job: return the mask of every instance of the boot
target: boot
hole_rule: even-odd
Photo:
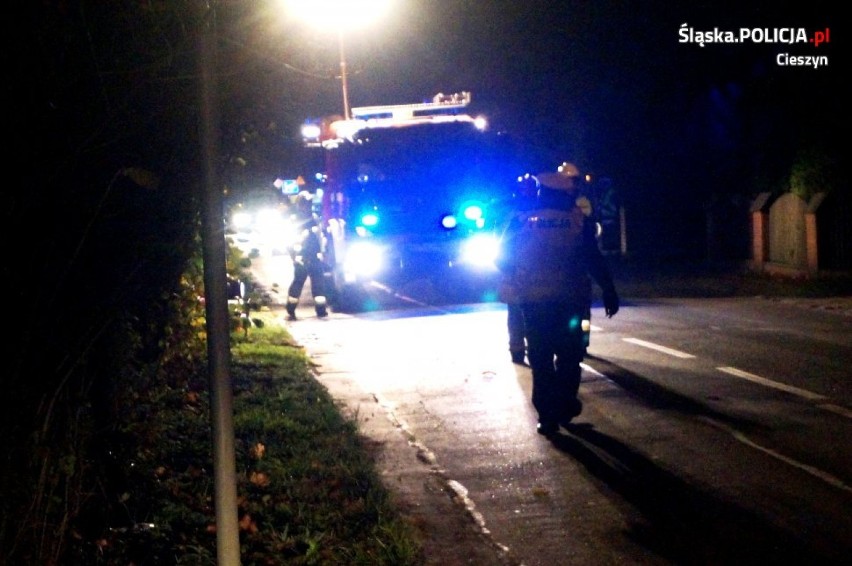
[[[318,296],[314,298],[316,314],[318,318],[323,318],[328,316],[328,313],[326,297],[322,296]]]
[[[288,296],[286,306],[286,311],[288,315],[287,319],[292,321],[297,319],[296,314],[296,308],[298,304],[298,298]]]

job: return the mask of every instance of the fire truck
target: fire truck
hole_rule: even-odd
[[[351,108],[352,118],[306,123],[303,129],[304,144],[323,153],[321,213],[327,236],[325,258],[335,298],[339,304],[354,296],[365,282],[374,280],[391,283],[423,277],[446,281],[463,274],[468,277],[487,277],[497,274],[492,262],[498,252],[497,218],[490,216],[493,204],[511,196],[520,169],[507,136],[490,131],[485,118],[467,113],[472,99],[469,91],[450,95],[440,94],[423,103]]]

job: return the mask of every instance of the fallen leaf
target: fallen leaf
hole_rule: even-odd
[[[246,531],[250,533],[255,533],[259,531],[255,522],[254,522],[249,514],[245,514],[239,521],[239,526],[240,530]]]
[[[259,460],[264,456],[265,451],[265,447],[262,443],[258,442],[251,448],[250,452],[252,457]]]
[[[249,481],[253,484],[262,487],[269,485],[270,481],[269,476],[262,472],[252,472],[250,476]]]

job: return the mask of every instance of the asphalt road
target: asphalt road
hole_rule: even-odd
[[[329,319],[314,319],[307,290],[296,322],[282,321],[316,363],[318,376],[377,448],[379,468],[403,510],[423,531],[432,564],[664,564],[843,563],[852,549],[850,507],[852,500],[852,406],[847,369],[852,353],[848,299],[774,299],[765,297],[650,301],[625,298],[625,308],[610,321],[597,308],[593,313],[594,329],[581,392],[587,409],[571,428],[551,442],[534,433],[535,416],[529,403],[530,370],[510,363],[505,347],[505,313],[499,304],[429,306],[415,300],[356,316],[333,313]],[[285,276],[272,258],[255,266],[268,282]]]

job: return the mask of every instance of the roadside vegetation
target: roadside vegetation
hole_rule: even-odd
[[[44,381],[13,382],[21,396],[4,399],[3,427],[8,448],[0,470],[4,496],[0,502],[0,563],[35,565],[212,565],[217,563],[212,451],[201,260],[197,251],[187,264],[178,288],[162,298],[155,326],[129,312],[115,312],[102,347],[65,380],[46,390]],[[411,565],[423,563],[416,530],[401,517],[374,467],[374,448],[339,411],[326,389],[314,377],[310,361],[258,295],[250,294],[242,304],[232,304],[231,359],[241,557],[243,566],[320,564]],[[251,259],[229,246],[228,274],[246,280]]]
[[[309,360],[271,314],[256,315],[249,332],[237,331],[232,335],[232,375],[233,379],[241,557],[244,565],[308,564],[416,564],[419,551],[411,527],[401,520],[373,467],[370,448],[351,423],[343,418],[326,390],[312,376]],[[161,382],[125,392],[128,403],[119,433],[123,440],[113,453],[114,463],[120,467],[127,490],[117,490],[110,504],[111,522],[94,538],[72,541],[74,564],[215,564],[216,548],[208,393],[204,375],[187,375],[185,380]]]

